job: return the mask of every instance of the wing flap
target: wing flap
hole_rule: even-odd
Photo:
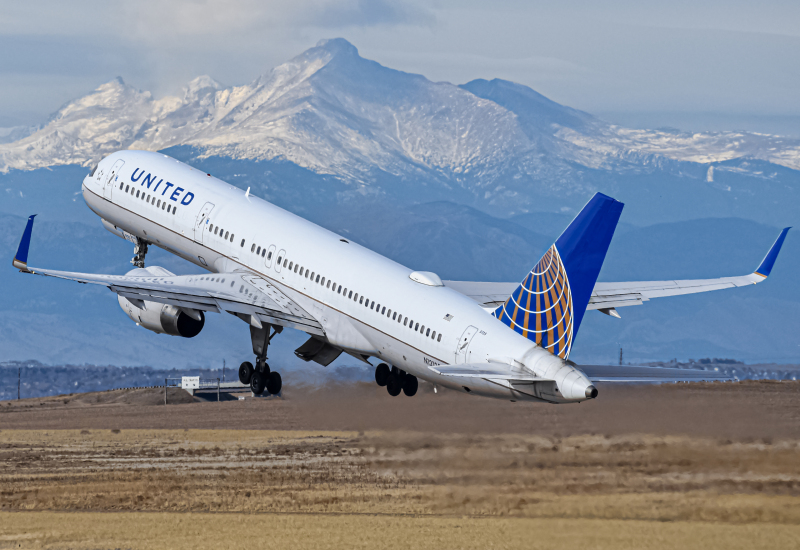
[[[277,288],[261,278],[247,272],[221,273],[211,275],[159,276],[136,276],[78,273],[26,267],[27,271],[34,274],[78,282],[105,286],[119,295],[134,301],[148,301],[173,305],[177,307],[216,312],[226,311],[248,315],[257,315],[259,319],[271,324],[295,328],[324,337],[324,329],[316,319]]]

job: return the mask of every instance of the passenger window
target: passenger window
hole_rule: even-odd
[[[315,274],[316,273],[312,272],[310,278],[313,283],[314,279]]]
[[[267,258],[268,260],[271,259],[272,253],[273,252],[269,252],[269,254]]]
[[[214,235],[217,235],[218,233],[219,228],[217,227],[215,227],[214,230]]]
[[[354,301],[358,302],[359,298],[358,293],[356,293],[353,298],[354,300]]]
[[[408,318],[406,317],[404,320],[403,325],[406,326],[407,326],[408,322]]]
[[[251,253],[254,252],[256,244],[254,242],[251,246]]]
[[[160,207],[161,207],[161,203],[160,198],[157,202],[157,208]]]
[[[382,315],[385,314],[386,311],[386,307],[383,307],[381,313]]]
[[[287,267],[287,264],[288,260],[284,259],[283,266],[283,267]]]
[[[120,185],[120,189],[121,191],[124,187],[124,182],[121,182]]]
[[[329,280],[327,284],[327,288],[330,288],[331,286],[331,281]],[[334,289],[336,285],[334,283],[333,287],[334,285]]]
[[[430,336],[430,330],[429,327],[426,331],[426,336]]]
[[[341,294],[342,288],[341,284],[340,286],[339,284],[337,292],[339,294]]]
[[[418,331],[419,327],[419,323],[416,323],[416,325],[414,329],[416,331]]]
[[[261,255],[262,259],[264,257],[266,253],[266,249],[264,249],[261,251]]]
[[[324,277],[323,276],[321,282],[322,286],[326,286],[325,285],[326,278]]]
[[[139,198],[140,191],[138,189],[136,193],[136,198]]]
[[[353,291],[350,291],[348,297],[349,298],[351,298],[353,295]],[[347,292],[346,289],[345,292]]]
[[[297,273],[299,268],[299,265],[295,265],[294,272]]]
[[[442,335],[441,333],[438,335],[437,342],[441,342]]]
[[[229,233],[227,230],[224,236],[225,240],[226,238],[227,240]]]
[[[393,320],[396,320],[397,317],[397,313],[395,312],[392,317]]]
[[[431,334],[431,338],[435,340],[436,336],[436,331],[433,331],[432,336]]]
[[[166,206],[166,202],[164,202],[161,206],[162,210],[164,210]]]
[[[362,296],[359,300],[359,304],[363,303],[364,297]]]
[[[245,244],[245,239],[242,239],[240,244],[241,245],[239,246],[243,248]]]
[[[258,246],[256,252],[257,255],[260,255],[261,253],[261,248],[262,247]]]
[[[230,242],[233,242],[234,238],[234,236],[232,233],[230,237]],[[242,247],[243,245],[245,243],[242,243]]]
[[[305,275],[303,275],[307,278],[309,278],[309,274],[310,270],[308,269],[305,270]]]
[[[130,187],[128,186],[127,185],[125,191],[126,193],[129,192]]]
[[[290,262],[289,265],[289,270],[292,270],[294,266],[293,262]]]
[[[320,275],[317,275],[316,278],[315,282],[318,283],[319,283],[320,279]]]
[[[371,304],[370,309],[373,310],[374,310],[375,304],[374,300]]]
[[[282,261],[282,257],[279,256],[277,261],[277,265],[280,265]]]

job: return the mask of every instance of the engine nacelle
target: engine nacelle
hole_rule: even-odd
[[[199,319],[194,318],[178,307],[171,305],[148,301],[143,301],[135,304],[125,297],[118,296],[119,304],[128,317],[141,326],[156,333],[161,333],[188,338],[192,338],[201,332],[205,321],[204,312],[196,310],[191,310]],[[126,274],[130,276],[169,276],[174,275],[161,267],[154,266],[141,269],[137,268]]]

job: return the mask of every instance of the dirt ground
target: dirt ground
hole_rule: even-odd
[[[414,398],[394,398],[370,386],[345,386],[324,390],[288,389],[283,398],[197,403],[178,389],[165,407],[162,390],[131,390],[0,403],[0,548],[187,548],[259,546],[289,548],[564,548],[800,548],[800,384],[787,382],[601,388],[598,401],[568,406],[508,403],[427,390]]]

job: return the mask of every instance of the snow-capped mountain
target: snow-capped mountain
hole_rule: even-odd
[[[461,86],[432,82],[421,76],[396,71],[360,57],[355,47],[342,39],[327,40],[246,85],[226,88],[207,76],[197,77],[184,88],[182,96],[154,99],[149,92],[138,91],[118,78],[61,108],[41,129],[15,142],[0,144],[0,170],[25,169],[64,164],[88,164],[119,148],[158,150],[182,144],[200,148],[204,155],[257,160],[283,159],[318,173],[366,183],[375,169],[397,176],[435,175],[454,180],[474,177],[491,194],[497,181],[511,177],[536,178],[557,173],[571,164],[597,169],[636,168],[661,158],[707,164],[743,157],[758,159],[800,170],[800,140],[755,134],[726,132],[693,134],[628,129],[607,124],[587,114],[552,102],[527,87],[500,80],[477,80]]]

